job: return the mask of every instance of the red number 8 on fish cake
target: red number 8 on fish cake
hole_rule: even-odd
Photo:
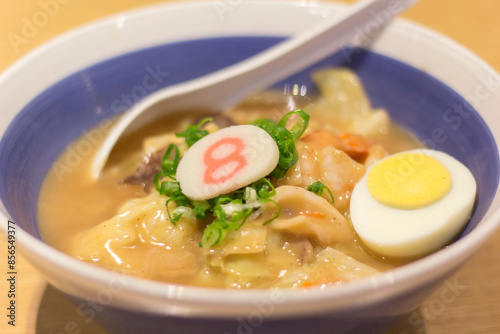
[[[231,192],[249,184],[269,174],[276,167],[279,157],[279,151],[275,142],[269,134],[258,127],[251,125],[240,125],[225,128],[208,135],[197,142],[187,151],[179,164],[176,177],[184,194],[193,200],[201,200],[213,198],[219,195]]]

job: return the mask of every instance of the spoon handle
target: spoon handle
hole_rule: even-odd
[[[213,75],[207,76],[204,85],[211,81],[211,93],[220,96],[228,89],[228,85],[240,88],[237,90],[231,89],[233,95],[223,98],[223,104],[217,106],[222,109],[233,106],[249,95],[272,85],[324,59],[335,52],[350,46],[366,46],[392,19],[418,0],[360,0],[343,13],[332,17],[309,29],[283,42],[233,66],[228,67]],[[353,39],[362,39],[363,45],[357,45]],[[218,86],[220,90],[216,90],[214,86]],[[223,75],[226,79],[221,80]]]

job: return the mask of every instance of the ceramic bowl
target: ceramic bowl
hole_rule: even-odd
[[[271,290],[239,291],[180,286],[128,277],[77,260],[43,243],[37,227],[36,206],[40,185],[51,164],[71,141],[126,109],[131,104],[160,88],[190,79],[229,65],[257,53],[318,22],[345,9],[342,5],[320,3],[229,1],[159,5],[122,14],[93,23],[68,33],[35,50],[8,69],[0,76],[0,167],[1,229],[7,234],[7,220],[16,222],[16,244],[23,255],[57,288],[74,300],[79,314],[90,317],[113,333],[288,333],[380,333],[413,310],[473,254],[498,225],[500,200],[497,191],[499,176],[498,143],[500,136],[500,124],[497,111],[500,106],[500,78],[496,72],[476,56],[450,40],[425,28],[400,20],[395,21],[364,49],[346,49],[277,85],[292,84],[306,85],[313,92],[309,76],[310,70],[324,66],[348,66],[359,75],[374,106],[386,108],[395,121],[413,132],[430,147],[448,152],[469,167],[477,181],[478,195],[472,219],[457,240],[449,246],[420,260],[383,274],[343,285],[303,290]],[[379,18],[375,17],[372,25],[358,31],[360,39],[369,37]],[[75,156],[82,158],[87,152],[82,148]]]

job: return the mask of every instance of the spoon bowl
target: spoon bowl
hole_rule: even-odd
[[[375,26],[380,30],[395,16],[419,0],[401,0],[395,6],[393,0],[360,0],[342,15],[335,16],[304,32],[239,63],[201,77],[173,86],[169,86],[150,95],[138,103],[121,117],[111,130],[94,156],[91,173],[93,178],[97,179],[105,165],[112,150],[119,138],[128,131],[136,129],[162,115],[171,112],[189,109],[201,109],[217,112],[233,106],[249,95],[265,88],[323,59],[334,52],[351,45],[357,31],[363,31]],[[370,36],[377,35],[372,30]]]

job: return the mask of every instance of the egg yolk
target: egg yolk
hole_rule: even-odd
[[[368,175],[367,183],[370,194],[379,202],[387,206],[399,209],[416,209],[425,207],[437,202],[442,198],[450,191],[452,182],[449,171],[437,160],[426,155],[414,152],[408,152],[384,159],[372,167]]]

